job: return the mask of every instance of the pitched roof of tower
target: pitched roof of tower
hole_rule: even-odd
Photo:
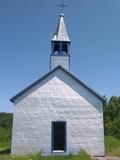
[[[64,15],[62,12],[60,15],[60,19],[57,26],[56,30],[52,39],[52,41],[65,41],[70,42],[70,39],[68,35],[65,23],[64,19]]]

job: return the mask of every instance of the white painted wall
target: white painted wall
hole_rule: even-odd
[[[70,63],[69,65],[70,61],[70,57],[68,56],[54,56],[54,55],[50,57],[50,68],[51,70],[58,66],[59,65],[63,66],[65,69],[69,70],[70,68]]]
[[[75,154],[82,149],[86,149],[91,155],[96,156],[104,156],[104,139],[103,120],[102,101],[95,96],[62,70],[58,69],[48,77],[44,79],[41,83],[34,87],[16,101],[16,105],[14,115],[13,127],[12,146],[12,154],[18,154],[22,153],[31,152],[42,151],[44,155],[51,155],[51,121],[66,121],[67,125],[67,154],[71,152]]]

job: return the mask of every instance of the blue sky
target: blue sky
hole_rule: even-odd
[[[62,1],[58,0],[0,0],[0,112],[13,112],[14,108],[13,104],[9,103],[9,98],[13,96],[17,93],[49,71],[49,62],[51,50],[50,41],[55,30],[57,22],[59,17],[60,11],[59,7],[57,5]],[[65,2],[70,6],[65,9],[65,20],[69,33],[72,42],[71,47],[71,72],[75,74],[78,78],[84,82],[97,92],[102,95],[106,95],[108,98],[113,95],[120,96],[120,10],[119,8],[120,4],[120,0],[66,0]]]

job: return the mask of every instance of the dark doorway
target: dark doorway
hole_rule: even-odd
[[[59,150],[66,151],[66,122],[52,122],[52,150]]]

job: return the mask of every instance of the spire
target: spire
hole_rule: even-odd
[[[51,47],[50,64],[50,69],[52,69],[60,65],[66,69],[69,70],[70,68],[70,46],[71,42],[67,32],[64,20],[64,15],[62,12],[60,15],[60,18],[55,32],[53,37],[51,41]]]
[[[52,39],[52,41],[60,41],[71,42],[67,32],[66,26],[64,20],[64,15],[62,12],[60,15],[60,19],[57,26],[56,30]]]

